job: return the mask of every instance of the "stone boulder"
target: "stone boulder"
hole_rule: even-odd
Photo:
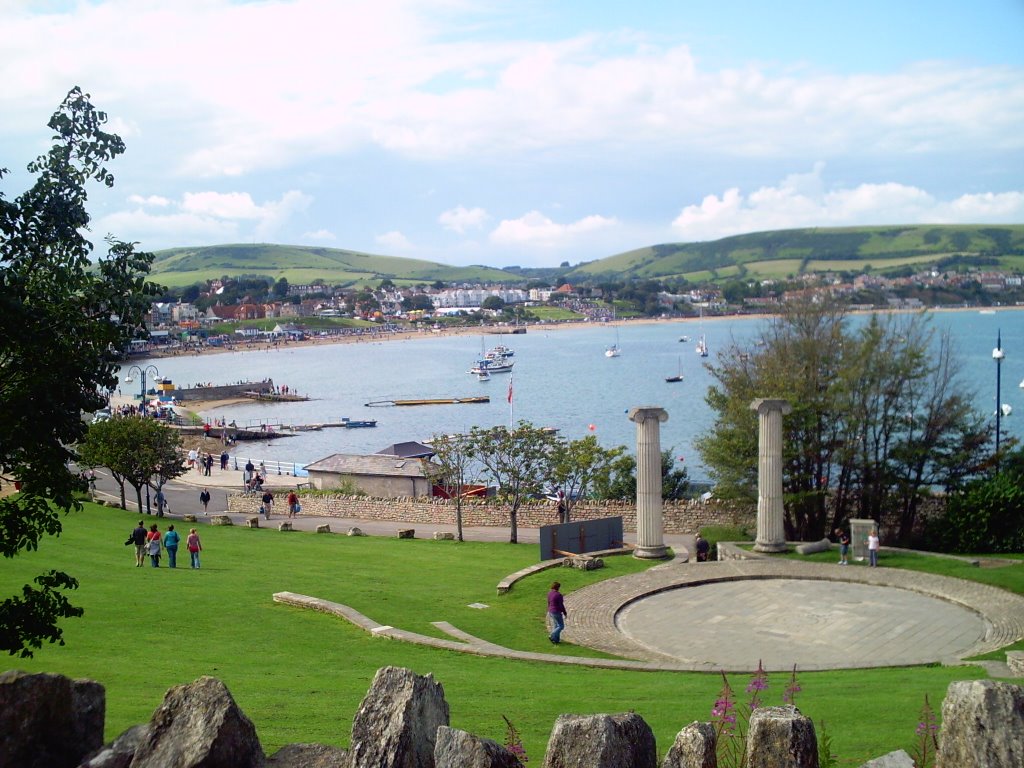
[[[187,514],[182,516],[182,522],[197,522],[197,517],[193,514]]]
[[[166,694],[163,702],[153,715],[148,732],[136,751],[130,768],[261,768],[266,761],[254,725],[239,708],[224,684],[216,678],[202,677],[192,683],[171,688]]]
[[[397,532],[397,538],[402,539],[415,539],[415,529],[399,529]]]
[[[246,518],[245,527],[252,529],[260,528],[259,523],[260,521],[258,516]]]
[[[279,523],[277,527],[279,532],[290,532],[294,530],[293,526],[291,522],[286,520]]]
[[[905,751],[900,749],[869,761],[863,764],[859,768],[915,768],[915,763],[913,758]]]
[[[111,744],[104,747],[97,753],[81,764],[80,768],[129,768],[139,745],[146,738],[149,728],[147,724],[133,726],[117,737]]]
[[[439,540],[450,541],[455,540],[455,534],[451,532],[447,532],[435,531],[432,535],[433,540]]]
[[[936,764],[938,768],[1018,768],[1024,764],[1024,689],[1017,685],[990,680],[958,681],[950,683],[942,708],[942,734]]]
[[[17,766],[21,768],[74,768],[87,756],[102,747],[105,712],[105,690],[99,683],[89,680],[73,680],[62,675],[42,673],[34,674],[12,670],[0,673],[0,766]]]
[[[515,754],[492,740],[475,736],[464,731],[441,725],[437,730],[434,754],[434,768],[524,768]]]
[[[662,768],[717,768],[717,759],[716,752],[717,738],[713,724],[695,721],[682,729],[677,735],[662,764]]]
[[[444,696],[443,688],[431,675],[420,676],[407,669],[395,667],[386,667],[379,669],[353,720],[350,754],[350,768],[432,768],[434,764],[434,750],[438,727],[449,725],[449,708]]]
[[[832,547],[832,543],[827,537],[819,541],[803,543],[796,546],[796,552],[801,555],[807,555],[829,551]]]
[[[210,525],[219,526],[230,526],[234,524],[229,515],[212,515],[210,518]]]
[[[347,536],[358,537],[367,535],[359,528],[357,527],[351,527],[347,532]]]
[[[801,714],[794,705],[757,708],[750,716],[747,738],[748,768],[818,768],[818,754],[816,736],[812,720]]]
[[[543,768],[573,768],[580,765],[589,768],[656,768],[656,747],[653,733],[648,725],[638,714],[629,713],[613,715],[600,714],[588,716],[560,715],[556,721],[549,740],[543,764]]]
[[[316,526],[316,534],[327,534],[331,533],[331,529],[329,524],[322,524]]]
[[[287,744],[267,759],[266,768],[348,768],[348,752],[342,748],[319,744],[308,743],[306,744]]]

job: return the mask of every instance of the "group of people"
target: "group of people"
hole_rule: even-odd
[[[214,458],[210,452],[202,453],[198,449],[194,448],[189,450],[187,460],[187,465],[190,469],[194,468],[205,476],[211,476],[214,462]],[[221,470],[225,470],[229,459],[229,455],[226,451],[221,453],[220,458],[220,464]]]
[[[869,563],[869,567],[877,567],[878,561],[878,554],[880,547],[880,539],[876,528],[872,528],[866,539]],[[848,557],[851,540],[851,535],[841,528],[835,528],[834,533],[840,547],[840,554],[839,565],[848,565]]]
[[[148,531],[141,519],[136,528],[130,533],[125,545],[134,545],[135,549],[136,567],[143,567],[147,555],[153,568],[160,567],[161,552],[166,551],[168,559],[168,567],[175,568],[178,549],[180,544],[180,536],[173,524],[169,525],[167,532],[161,535],[157,524],[150,524]],[[191,528],[186,541],[186,547],[190,555],[191,566],[194,570],[200,568],[200,553],[202,549],[200,538],[195,528]]]

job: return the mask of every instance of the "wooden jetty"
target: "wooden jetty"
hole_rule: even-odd
[[[373,407],[434,405],[455,404],[490,403],[490,396],[472,396],[474,397],[438,398],[404,399],[391,399],[366,402],[364,406]]]

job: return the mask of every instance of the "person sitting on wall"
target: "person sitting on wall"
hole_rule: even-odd
[[[707,562],[709,557],[710,543],[698,533],[696,535],[696,543],[695,547],[697,556],[697,562]]]

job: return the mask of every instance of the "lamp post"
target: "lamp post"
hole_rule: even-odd
[[[1000,433],[1002,406],[1001,401],[1001,363],[1005,356],[1004,352],[1001,348],[1001,330],[997,330],[997,347],[992,351],[992,356],[996,363],[996,368],[997,372],[996,379],[995,444],[995,463],[996,473],[999,473],[1000,457]]]
[[[140,398],[141,400],[140,407],[143,414],[146,412],[146,396],[147,390],[146,381],[148,372],[152,371],[154,381],[162,381],[159,372],[155,365],[150,365],[142,367],[133,364],[128,370],[128,374],[124,379],[125,383],[131,384],[134,380],[134,376],[138,374],[141,384]]]

